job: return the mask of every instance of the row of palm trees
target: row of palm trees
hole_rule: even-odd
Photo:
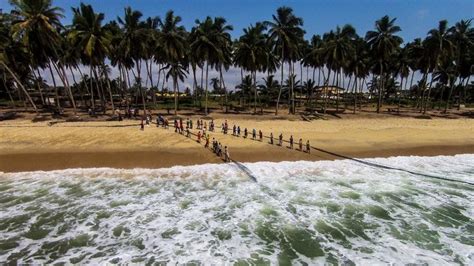
[[[188,32],[181,24],[181,18],[169,10],[163,18],[155,17],[143,18],[142,13],[129,7],[125,8],[123,16],[106,23],[104,14],[95,12],[91,5],[83,4],[73,9],[72,25],[62,25],[63,10],[53,6],[51,0],[12,0],[13,10],[8,14],[0,14],[0,87],[14,104],[14,98],[27,102],[36,110],[38,105],[50,107],[48,86],[42,76],[47,72],[52,78],[56,107],[61,108],[60,95],[66,95],[75,113],[77,108],[76,98],[79,93],[83,104],[95,110],[98,99],[103,110],[109,107],[114,111],[114,95],[119,94],[128,106],[134,97],[141,98],[142,109],[146,112],[150,95],[156,105],[156,91],[171,79],[173,85],[175,114],[178,108],[179,85],[188,75],[192,75],[194,96],[198,98],[200,89],[204,91],[204,113],[208,114],[209,69],[214,70],[220,75],[212,80],[213,86],[223,89],[224,103],[227,112],[229,91],[225,83],[224,73],[232,67],[241,68],[241,84],[235,87],[243,93],[253,94],[253,111],[257,113],[257,102],[266,99],[268,104],[275,104],[275,115],[279,112],[281,102],[287,103],[290,114],[296,112],[297,90],[307,95],[307,106],[312,107],[318,105],[325,112],[329,104],[328,87],[343,87],[351,98],[354,113],[366,88],[377,98],[377,113],[381,110],[384,101],[396,97],[399,109],[405,91],[414,91],[415,106],[422,112],[426,112],[435,98],[445,102],[445,111],[450,107],[454,94],[466,103],[472,90],[470,79],[474,70],[474,31],[470,20],[461,20],[450,28],[444,19],[422,39],[418,38],[403,45],[395,19],[385,16],[375,22],[375,28],[361,37],[351,25],[340,26],[322,35],[314,35],[309,41],[304,39],[303,19],[296,16],[290,7],[279,7],[270,21],[258,22],[246,28],[238,39],[232,40],[230,33],[233,29],[223,17],[197,19],[193,28]],[[257,73],[268,74],[261,84],[257,84]],[[118,77],[111,79],[111,66],[118,70]],[[336,98],[336,110],[340,107],[339,94]],[[32,91],[39,95],[37,102],[31,95]],[[417,72],[417,82],[413,84]]]

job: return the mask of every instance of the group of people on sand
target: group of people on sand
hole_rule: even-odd
[[[216,138],[213,138],[212,145],[212,150],[215,154],[226,162],[230,162],[230,159],[229,150],[227,146],[224,146],[224,150],[222,147],[222,144],[219,142],[214,139]]]
[[[258,132],[254,127],[250,133],[247,128],[243,128],[243,138],[249,138],[249,134],[251,134],[251,139],[256,140],[263,141],[263,132],[259,128]],[[305,145],[303,144],[303,140],[300,138],[298,142],[298,146],[297,150],[304,152],[311,153],[311,148],[309,140],[307,140]],[[240,125],[235,125],[234,123],[232,130],[232,135],[239,137],[241,136],[241,129]],[[289,140],[289,148],[294,149],[295,142],[292,134]],[[277,146],[283,146],[283,134],[279,134]],[[269,138],[269,144],[274,145],[275,143],[274,136],[271,131]],[[227,121],[226,119],[224,124],[223,122],[223,133],[226,134]]]
[[[254,141],[255,140],[263,141],[263,132],[260,130],[258,130],[258,131],[254,128],[251,133],[252,134],[251,137]],[[241,129],[239,125],[235,125],[234,123],[232,133],[233,136],[241,137]],[[243,133],[243,138],[248,138],[249,136],[249,130],[246,128],[244,128]]]
[[[215,129],[215,125],[212,119],[209,124],[201,119],[198,119],[196,129],[200,129],[196,135],[198,143],[201,143],[203,138],[205,142],[204,147],[209,149],[210,142],[210,138],[209,134],[205,134],[208,128],[212,133]],[[232,128],[232,136],[240,137],[243,131],[243,138],[249,138],[249,134],[251,134],[251,139],[254,140],[263,141],[264,136],[262,130],[253,128],[251,132],[245,127],[242,132],[240,125],[236,125],[234,124]],[[189,117],[186,121],[186,127],[184,127],[183,119],[174,119],[174,124],[175,132],[181,134],[186,133],[186,137],[191,138],[191,130],[193,127],[193,121]],[[220,142],[216,141],[213,137],[211,150],[226,162],[230,161],[229,151],[226,145],[223,149]],[[298,141],[296,150],[308,153],[311,153],[311,147],[308,139],[304,145],[302,137]],[[272,131],[269,137],[269,144],[274,145],[277,141],[276,145],[283,146],[284,139],[283,138],[283,134],[280,134],[277,139],[274,136]],[[165,128],[168,128],[168,120],[159,114],[156,120],[157,128],[161,125]],[[141,130],[144,130],[145,122],[148,126],[152,120],[151,113],[141,120]],[[226,119],[222,124],[221,128],[222,134],[228,134],[229,125]],[[290,149],[295,149],[295,140],[292,134],[288,141]]]

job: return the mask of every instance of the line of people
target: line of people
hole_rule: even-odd
[[[309,155],[311,152],[311,146],[309,140],[307,140],[305,146],[301,137],[298,142],[298,148],[297,150],[308,153]],[[263,141],[263,134],[262,130],[258,130],[258,131],[254,128],[253,127],[251,134],[252,134],[251,139],[256,140]],[[232,135],[235,136],[240,137],[241,135],[241,127],[238,125],[233,125]],[[293,135],[291,135],[289,141],[288,139],[290,149],[294,149],[294,144],[295,146]],[[278,141],[277,145],[279,146],[283,146],[283,134],[278,135]],[[269,138],[269,144],[274,145],[274,136],[272,132],[271,131]],[[248,128],[244,128],[243,131],[243,138],[248,138],[249,132]],[[225,120],[225,124],[227,124],[227,120]],[[223,126],[224,128],[224,123]]]

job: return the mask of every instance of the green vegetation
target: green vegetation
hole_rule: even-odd
[[[181,24],[181,18],[169,10],[162,19],[158,17],[143,18],[141,12],[126,6],[123,16],[106,23],[104,13],[96,13],[91,5],[81,4],[73,9],[72,25],[61,25],[64,10],[53,6],[52,0],[12,0],[13,12],[0,14],[0,104],[9,104],[13,108],[31,106],[36,112],[40,108],[58,113],[64,107],[71,107],[76,113],[78,108],[106,111],[121,107],[139,106],[145,110],[159,106],[177,111],[181,107],[201,107],[207,115],[210,108],[253,108],[253,112],[274,106],[277,115],[282,103],[287,105],[290,113],[296,113],[297,107],[326,112],[329,107],[342,108],[352,107],[354,113],[365,103],[376,105],[377,112],[381,111],[384,104],[403,106],[413,106],[423,113],[432,108],[448,110],[453,104],[471,106],[474,98],[474,87],[470,79],[474,69],[474,31],[470,20],[462,20],[451,26],[443,19],[438,26],[428,32],[426,38],[405,42],[398,35],[402,29],[396,25],[396,19],[384,16],[375,22],[374,29],[361,36],[351,25],[344,25],[321,35],[315,35],[309,40],[304,39],[303,19],[295,15],[290,7],[279,7],[270,21],[257,22],[245,29],[243,35],[233,41],[230,34],[233,28],[223,17],[199,19],[189,32]],[[241,68],[241,83],[234,88],[227,88],[223,73],[232,67]],[[185,78],[192,75],[192,88],[179,89]],[[44,72],[52,75],[52,87],[43,78]],[[119,70],[116,78],[111,77],[111,66]],[[218,77],[209,77],[209,69],[217,71]],[[257,80],[257,73],[267,74],[263,80]],[[172,81],[172,89],[165,87],[168,80]],[[422,78],[415,82],[416,72]]]

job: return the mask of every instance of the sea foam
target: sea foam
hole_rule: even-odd
[[[305,161],[276,163],[266,162],[238,164],[211,164],[192,166],[179,166],[163,169],[123,169],[101,168],[15,173],[0,173],[0,261],[23,263],[83,263],[102,264],[109,263],[150,262],[179,263],[198,262],[206,264],[263,263],[325,264],[333,262],[344,263],[353,262],[358,264],[415,263],[439,264],[456,263],[472,264],[474,260],[474,206],[474,187],[465,182],[474,182],[474,154],[451,156],[422,157],[418,156],[349,160],[309,162]],[[447,181],[439,178],[448,178],[464,182]]]

